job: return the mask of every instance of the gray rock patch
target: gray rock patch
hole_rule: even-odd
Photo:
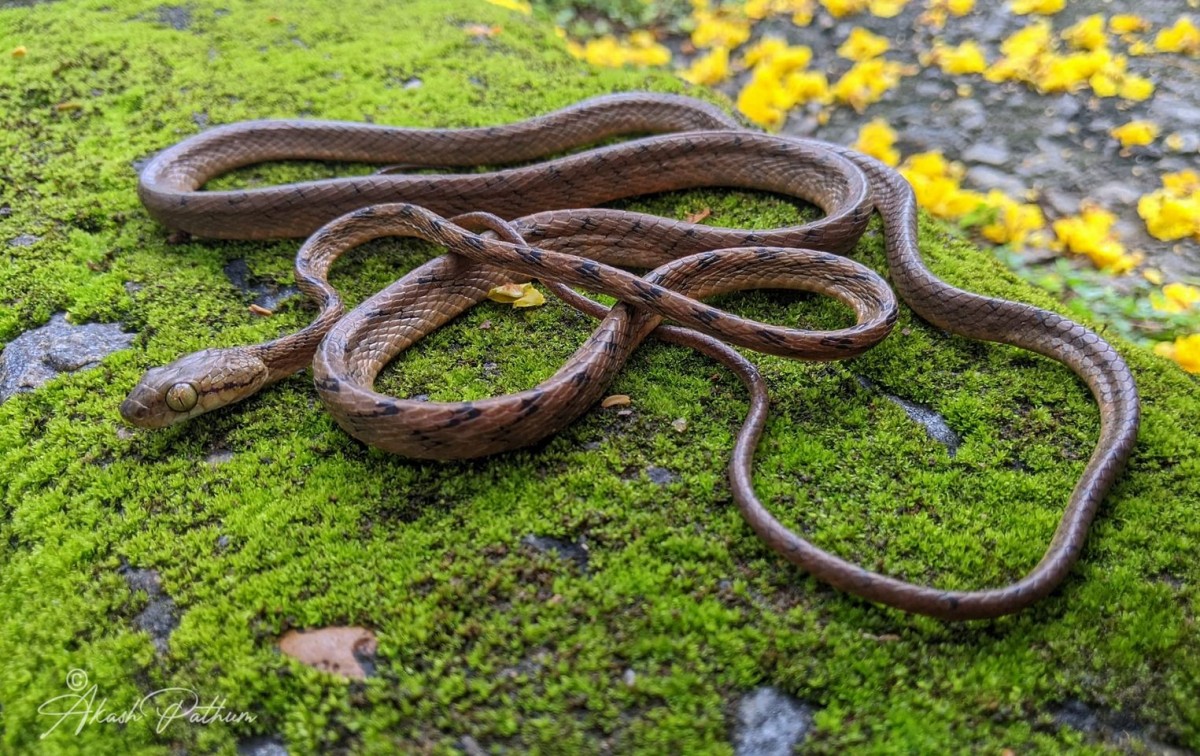
[[[762,687],[746,695],[738,704],[737,719],[733,737],[735,752],[738,756],[789,756],[796,745],[804,739],[813,723],[813,709],[773,687]]]
[[[1183,756],[1191,751],[1163,742],[1149,735],[1144,728],[1129,714],[1122,712],[1095,708],[1080,700],[1069,700],[1050,712],[1056,725],[1070,728],[1085,734],[1091,739],[1115,746],[1123,752],[1150,753],[1162,756]]]
[[[238,259],[227,264],[224,268],[224,272],[234,286],[246,293],[254,296],[252,304],[271,310],[275,310],[285,301],[299,294],[299,290],[293,286],[280,286],[272,281],[255,276],[250,270],[245,260]]]
[[[910,419],[924,426],[929,437],[943,444],[951,457],[955,456],[962,442],[961,437],[949,426],[941,415],[931,408],[885,392],[864,376],[856,376],[858,381],[864,388],[876,392],[901,407]]]
[[[153,570],[140,569],[124,564],[117,570],[125,579],[132,593],[145,592],[150,600],[145,608],[134,620],[134,626],[148,633],[157,652],[164,655],[167,651],[170,635],[178,625],[177,609],[173,599],[163,593],[158,573]]]
[[[586,571],[588,567],[589,553],[586,544],[582,542],[567,542],[554,537],[529,534],[520,539],[522,544],[542,553],[551,553],[568,560],[575,562],[580,569]]]
[[[134,335],[123,331],[118,324],[86,324],[77,326],[69,323],[64,313],[58,313],[45,325],[22,334],[7,344],[0,353],[0,404],[17,393],[32,391],[62,373],[73,372],[95,366],[104,357],[116,351],[130,347]]]
[[[180,6],[164,5],[157,8],[157,18],[159,22],[172,28],[178,31],[183,31],[188,29],[192,22],[192,11],[190,7]]]
[[[241,756],[288,756],[288,751],[281,738],[277,736],[259,736],[239,741],[236,747],[236,752]]]
[[[672,483],[678,481],[678,477],[672,470],[657,466],[649,466],[645,471],[649,480],[657,485],[664,486]]]
[[[8,246],[13,247],[28,247],[40,241],[40,237],[30,234],[22,234],[13,238],[8,241]]]

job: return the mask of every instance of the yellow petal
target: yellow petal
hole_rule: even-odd
[[[525,296],[526,292],[525,286],[531,286],[531,284],[509,283],[489,289],[488,297],[490,300],[502,303],[512,303]]]
[[[526,308],[537,307],[545,304],[545,299],[543,294],[531,284],[526,284],[524,294],[516,300],[512,302],[513,308]]]

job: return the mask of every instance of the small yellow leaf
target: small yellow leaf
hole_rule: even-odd
[[[27,48],[24,46],[18,46],[11,51],[11,56],[14,58],[24,58],[27,54]]]
[[[524,287],[528,284],[514,283],[511,283],[498,286],[491,289],[488,294],[488,298],[493,301],[508,304],[512,303],[524,296],[526,292]]]
[[[631,404],[631,399],[629,395],[621,394],[607,396],[601,403],[601,408],[609,408],[614,407],[627,406]]]
[[[526,284],[527,289],[523,296],[512,302],[513,308],[527,308],[540,306],[545,304],[545,299],[543,294],[531,284]]]

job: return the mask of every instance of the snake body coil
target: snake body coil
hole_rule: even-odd
[[[1096,510],[1133,449],[1140,409],[1132,376],[1115,349],[1083,326],[1043,309],[965,292],[938,279],[923,264],[916,243],[916,208],[911,189],[895,170],[839,145],[742,131],[724,112],[693,99],[669,95],[628,94],[601,97],[522,123],[475,129],[407,129],[329,122],[261,121],[214,128],[161,153],[142,172],[139,194],[152,215],[172,229],[215,238],[309,237],[297,255],[297,282],[322,308],[317,320],[301,331],[262,345],[199,352],[148,372],[120,409],[130,423],[162,427],[244,398],[311,364],[320,396],[341,427],[365,442],[412,457],[450,459],[492,454],[532,443],[559,430],[593,405],[636,346],[648,335],[699,349],[730,367],[751,391],[751,410],[738,436],[729,469],[733,496],[749,524],[770,547],[818,578],[862,597],[906,610],[948,619],[986,618],[1013,612],[1050,593],[1077,559]],[[877,274],[840,255],[854,247],[873,210],[882,215],[889,273],[899,295],[921,318],[953,334],[1018,346],[1063,362],[1087,384],[1101,407],[1101,434],[1043,559],[1023,579],[1004,587],[970,592],[945,591],[874,573],[817,548],[780,524],[757,499],[751,481],[752,457],[767,415],[767,388],[755,368],[727,344],[800,359],[825,360],[854,357],[886,336],[897,318],[895,298]],[[472,402],[432,403],[385,397],[371,388],[378,372],[404,349],[485,298],[492,286],[536,277],[571,304],[601,319],[599,327],[553,377],[529,391]],[[627,196],[700,187],[737,187],[774,192],[810,202],[826,213],[813,224],[769,230],[724,229],[630,212],[594,209],[595,205]],[[316,159],[446,167],[520,163],[622,136],[639,138],[529,165],[486,173],[427,175],[379,174],[245,190],[200,191],[206,182],[233,169],[270,160]],[[421,265],[347,314],[326,276],[344,251],[384,235],[416,237],[444,246],[449,253]],[[856,312],[857,324],[839,331],[811,332],[749,321],[700,302],[721,292],[767,287],[804,289],[839,298]],[[620,300],[610,311],[572,291],[572,285]],[[643,277],[618,266],[654,269]]]

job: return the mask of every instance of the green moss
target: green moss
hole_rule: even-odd
[[[241,257],[256,275],[287,282],[296,243],[194,242],[171,246],[135,200],[135,162],[210,123],[295,114],[411,125],[463,126],[517,120],[601,92],[639,88],[679,91],[683,85],[659,73],[591,70],[569,59],[542,24],[482,3],[444,2],[265,5],[242,0],[189,2],[187,28],[174,30],[156,4],[102,1],[0,10],[0,39],[29,53],[0,61],[0,178],[0,339],[7,340],[66,309],[75,320],[119,321],[140,332],[135,348],[0,406],[0,696],[4,751],[147,752],[228,750],[251,734],[280,734],[294,752],[450,750],[468,733],[486,747],[550,751],[727,752],[732,700],[760,684],[775,684],[819,709],[806,750],[1045,752],[1110,748],[1053,721],[1054,705],[1074,699],[1124,715],[1162,742],[1200,745],[1200,637],[1197,632],[1200,471],[1200,395],[1195,380],[1150,354],[1124,346],[1145,398],[1145,422],[1131,466],[1102,510],[1080,564],[1055,596],[1011,619],[951,626],[868,605],[818,584],[762,547],[734,509],[723,471],[746,401],[738,382],[710,361],[675,346],[646,344],[611,389],[635,397],[631,417],[597,409],[539,448],[463,464],[416,464],[361,447],[324,415],[304,375],[188,426],[152,433],[123,430],[115,407],[145,368],[204,345],[251,343],[300,326],[312,311],[296,302],[268,320],[254,318],[221,269]],[[852,363],[814,365],[756,356],[773,388],[773,417],[756,466],[759,491],[781,517],[819,544],[873,567],[951,588],[1008,582],[1037,562],[1098,431],[1097,411],[1083,387],[1060,365],[1010,349],[961,341],[905,314],[893,339]],[[398,395],[478,396],[532,386],[587,336],[589,321],[556,304],[523,313],[486,303],[404,356],[383,378]],[[96,724],[38,739],[51,722],[37,711],[78,667],[118,712],[156,688],[182,686],[258,719],[233,725]],[[285,628],[369,624],[380,636],[377,676],[363,683],[341,682],[279,656],[274,641]],[[922,247],[939,275],[972,290],[1053,306],[992,259],[930,224],[922,226]],[[777,225],[805,211],[773,198],[694,192],[632,203],[676,216],[712,207],[714,224]],[[425,245],[380,242],[339,264],[334,282],[357,301],[432,253]],[[759,292],[724,299],[733,310],[772,321],[834,327],[848,318],[841,306],[808,296]],[[133,623],[150,598],[132,592],[118,571],[122,563],[157,571],[181,618],[164,656]],[[955,458],[859,378],[939,410],[964,440]],[[527,533],[587,542],[588,570],[520,544]],[[286,166],[240,173],[240,183],[326,174],[328,166]],[[883,270],[878,232],[863,241],[856,256]],[[503,26],[496,38],[477,41],[460,27],[469,21]],[[662,487],[645,474],[654,465],[674,473]],[[32,247],[5,246],[20,233],[41,237]],[[232,453],[221,465],[205,461],[215,449]]]

